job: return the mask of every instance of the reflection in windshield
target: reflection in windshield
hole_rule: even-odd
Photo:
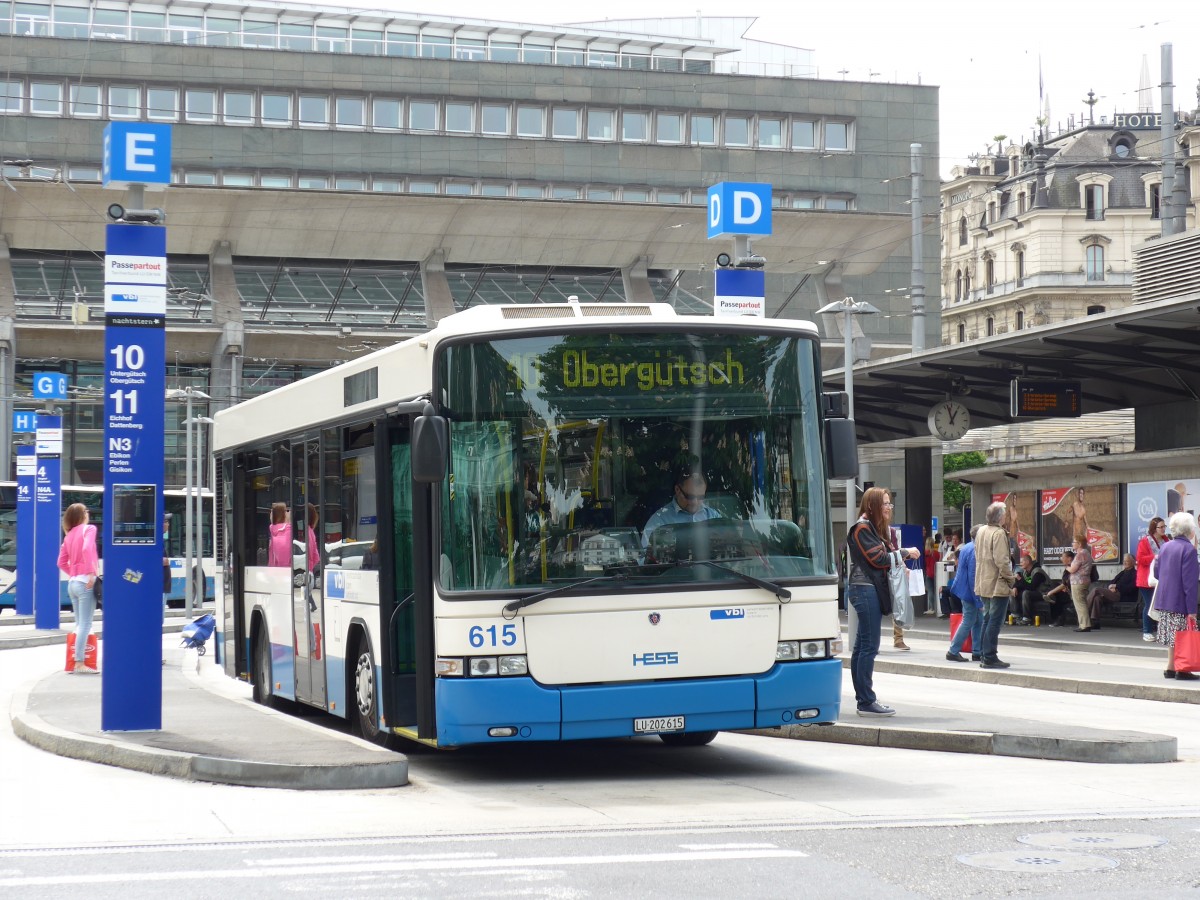
[[[451,468],[442,496],[442,577],[445,589],[461,591],[547,587],[620,571],[637,584],[640,572],[662,584],[663,562],[708,559],[755,577],[770,579],[831,574],[831,557],[812,345],[808,340],[778,336],[687,334],[590,334],[522,338],[452,347],[445,351],[439,376],[451,425]],[[682,566],[670,572],[671,582],[730,581],[733,575],[707,566]]]

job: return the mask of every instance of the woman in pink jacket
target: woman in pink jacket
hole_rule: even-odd
[[[95,581],[99,571],[96,528],[89,523],[89,514],[82,502],[68,506],[63,518],[64,539],[58,559],[58,568],[68,576],[68,594],[71,600],[75,618],[75,673],[95,674],[97,669],[85,664],[86,644],[91,631],[96,602],[94,593]]]

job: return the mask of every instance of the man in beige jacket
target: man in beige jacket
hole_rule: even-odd
[[[983,601],[983,622],[980,652],[982,669],[1009,669],[1010,664],[999,659],[997,652],[999,631],[1006,615],[1010,593],[1016,579],[1010,554],[1009,537],[1004,527],[1007,514],[1005,502],[995,502],[988,506],[985,515],[985,524],[975,539],[976,554],[975,592]]]

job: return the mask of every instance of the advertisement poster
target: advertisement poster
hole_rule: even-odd
[[[1031,491],[992,494],[991,502],[1004,502],[1008,511],[1008,534],[1017,541],[1020,555],[1028,555],[1037,563],[1040,558],[1036,537],[1036,493]]]
[[[1088,487],[1049,489],[1041,491],[1042,550],[1044,559],[1054,561],[1066,550],[1071,549],[1074,534],[1085,535],[1095,563],[1119,561],[1118,518],[1117,490],[1113,485]]]
[[[1200,505],[1200,479],[1176,480],[1128,484],[1126,488],[1127,528],[1127,547],[1134,553],[1141,537],[1146,535],[1150,519],[1157,517],[1168,521],[1175,512],[1185,511],[1195,515]]]

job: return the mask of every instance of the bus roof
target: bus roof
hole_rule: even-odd
[[[570,302],[563,304],[514,305],[481,305],[443,318],[433,329],[216,413],[212,448],[217,451],[261,441],[276,435],[289,435],[306,430],[297,425],[297,412],[302,409],[309,428],[344,419],[356,411],[364,413],[425,395],[432,389],[433,351],[445,340],[471,335],[495,339],[507,332],[565,329],[584,324],[589,328],[656,325],[684,329],[718,327],[722,330],[785,331],[817,338],[818,331],[812,322],[788,319],[724,318],[679,315],[669,304],[604,303],[584,304]],[[374,397],[350,403],[351,376],[373,370],[377,373]]]

